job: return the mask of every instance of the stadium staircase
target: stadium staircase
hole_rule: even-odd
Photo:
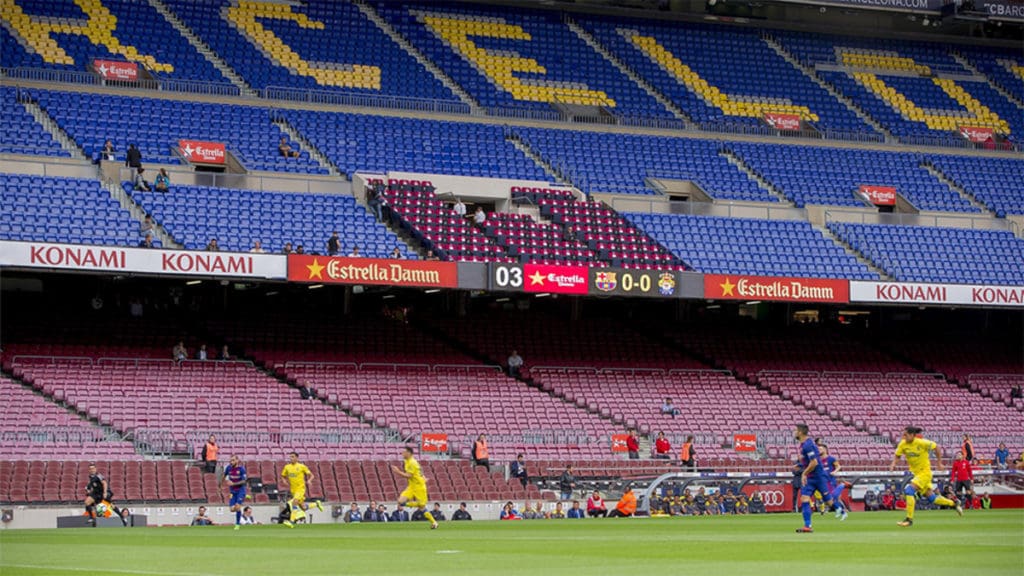
[[[794,204],[772,184],[760,176],[753,170],[739,157],[728,148],[724,148],[717,154],[726,160],[740,171],[746,174],[749,179],[757,183],[759,187],[763,189],[779,200],[782,204],[791,206]]]
[[[575,185],[567,175],[564,170],[557,169],[546,161],[530,147],[528,143],[517,134],[509,130],[504,139],[519,150],[548,174],[556,182],[560,184],[571,185]]]
[[[330,176],[340,176],[342,171],[324,154],[318,149],[304,136],[290,124],[284,116],[277,116],[272,121],[278,128],[292,140],[299,143],[305,151],[309,153],[310,157],[318,163],[321,167],[325,169]]]
[[[145,209],[136,202],[124,189],[119,183],[115,181],[103,180],[102,184],[105,189],[109,191],[111,198],[119,202],[120,206],[125,209],[131,214],[132,218],[141,224],[145,217],[146,213]],[[175,240],[171,234],[166,230],[160,222],[154,220],[153,232],[155,240],[159,240],[161,247],[179,249],[185,248],[184,246]]]
[[[857,259],[857,261],[879,276],[883,281],[893,281],[892,277],[865,257],[848,243],[837,236],[830,230],[826,226],[812,225],[812,227],[826,238],[844,249],[845,252]]]
[[[1011,102],[1019,108],[1024,109],[1024,101],[1019,97],[992,80],[989,76],[983,73],[966,58],[954,51],[950,51],[949,55],[958,63],[973,74],[977,78],[983,79],[991,88]]]
[[[18,100],[25,109],[46,131],[50,133],[63,149],[69,153],[72,158],[79,160],[89,160],[84,152],[75,142],[57,123],[53,118],[34,101],[29,96],[22,96]]]
[[[921,167],[927,171],[938,180],[947,186],[959,195],[981,213],[994,216],[994,212],[987,206],[979,201],[969,192],[964,188],[956,183],[947,176],[930,160],[924,159],[921,163]]]
[[[149,4],[163,16],[190,44],[226,78],[239,89],[242,95],[249,98],[258,98],[258,93],[217,54],[191,30],[160,0],[147,0]]]

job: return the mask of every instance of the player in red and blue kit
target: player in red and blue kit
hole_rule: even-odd
[[[236,518],[234,530],[239,530],[241,523],[243,505],[247,496],[247,473],[245,467],[240,462],[238,456],[232,456],[229,464],[225,469],[223,481],[228,483],[231,496],[229,504],[230,510],[235,512]]]
[[[846,520],[848,514],[846,508],[841,499],[842,493],[846,487],[846,483],[842,482],[835,478],[835,474],[839,468],[838,460],[833,456],[829,455],[827,446],[819,443],[818,445],[821,458],[821,463],[827,479],[827,483],[829,487],[829,493],[834,503],[836,515],[841,521]]]
[[[797,424],[795,428],[795,439],[800,442],[800,464],[803,469],[801,480],[801,510],[805,525],[795,531],[799,533],[812,533],[812,522],[811,499],[815,492],[819,492],[829,506],[833,505],[833,499],[829,490],[826,473],[821,461],[821,456],[816,443],[809,435],[809,427],[805,424]]]

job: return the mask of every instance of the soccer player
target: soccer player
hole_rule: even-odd
[[[85,489],[86,493],[86,497],[84,501],[86,515],[94,522],[96,517],[96,506],[108,498],[109,487],[107,481],[102,475],[98,473],[96,465],[90,462],[89,469],[89,479]]]
[[[290,452],[290,462],[282,468],[281,477],[288,479],[291,497],[287,502],[290,512],[288,521],[283,522],[288,528],[293,528],[296,521],[306,517],[305,513],[308,509],[305,498],[307,484],[311,483],[315,478],[307,466],[299,462],[297,452]],[[322,504],[318,501],[313,502],[319,510],[323,511]]]
[[[843,521],[849,516],[841,497],[843,491],[846,487],[846,483],[838,480],[834,475],[842,468],[838,461],[834,456],[829,455],[828,449],[826,445],[820,443],[818,444],[821,457],[821,463],[824,470],[829,490],[829,494],[834,502],[834,506],[837,518]]]
[[[222,483],[226,482],[228,484],[231,496],[229,503],[230,510],[235,512],[236,519],[234,530],[239,530],[242,518],[242,508],[247,496],[247,491],[246,486],[248,478],[246,468],[240,464],[238,456],[231,456],[229,465],[225,468]]]
[[[821,494],[827,505],[833,505],[833,500],[827,484],[827,477],[821,461],[821,456],[816,443],[809,435],[809,427],[805,424],[797,424],[795,428],[795,437],[800,443],[801,490],[801,510],[805,525],[795,531],[799,533],[813,533],[812,522],[811,499],[816,491]]]
[[[397,466],[392,465],[392,469],[395,474],[407,479],[408,483],[407,487],[401,494],[398,500],[398,504],[422,509],[426,508],[428,501],[426,482],[419,464],[413,457],[413,448],[405,447],[403,451],[404,470],[400,470]],[[426,511],[423,516],[432,523],[430,529],[437,529],[438,523],[430,512]]]
[[[963,510],[960,503],[936,494],[932,487],[932,473],[929,453],[934,450],[936,457],[936,469],[941,469],[941,450],[935,442],[921,438],[922,428],[909,426],[904,429],[901,441],[897,447],[889,471],[894,471],[901,455],[906,458],[909,469],[913,476],[910,482],[905,486],[907,518],[897,524],[902,527],[912,527],[917,495],[927,498],[929,502],[945,507],[954,507],[959,516],[963,516]]]

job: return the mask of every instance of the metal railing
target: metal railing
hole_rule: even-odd
[[[276,173],[272,175],[266,175],[249,173],[243,174],[208,172],[196,172],[183,166],[181,169],[165,168],[171,181],[170,188],[173,191],[175,185],[182,186],[200,186],[240,190],[267,192],[293,192],[325,194],[330,193],[351,194],[351,184],[346,181],[325,178],[321,175],[295,174]],[[118,171],[118,186],[133,180],[132,168],[121,167]],[[150,180],[154,176],[146,173]]]
[[[150,79],[141,78],[131,82],[104,79],[95,73],[83,71],[40,68],[18,67],[14,68],[0,68],[0,76],[10,79],[65,84],[100,86],[112,86],[122,89],[146,91],[157,91],[220,96],[242,96],[240,89],[233,84],[193,80],[185,80],[157,77]]]
[[[324,366],[328,367],[347,368],[354,370],[383,369],[394,371],[404,368],[424,369],[428,372],[453,371],[467,372],[472,370],[483,371],[502,371],[502,367],[498,365],[484,364],[458,364],[440,363],[436,364],[420,363],[354,362],[330,362],[308,361],[287,361],[283,365],[286,370],[295,368]]]
[[[260,93],[264,99],[317,104],[360,107],[454,114],[471,114],[470,106],[460,101],[435,100],[422,98],[376,95],[325,90],[317,90],[272,86],[261,89]]]
[[[881,213],[864,210],[847,210],[840,208],[829,208],[824,214],[826,223],[882,224],[887,225],[899,225],[960,228],[986,230],[1007,230],[1017,235],[1019,226],[1011,220],[994,218],[980,215],[976,216],[946,213],[939,214],[905,213]]]

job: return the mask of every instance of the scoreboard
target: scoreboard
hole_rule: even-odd
[[[681,272],[672,270],[641,270],[618,268],[595,268],[584,266],[563,266],[528,264],[509,264],[493,263],[489,265],[487,286],[488,290],[536,293],[664,298],[681,298]]]

